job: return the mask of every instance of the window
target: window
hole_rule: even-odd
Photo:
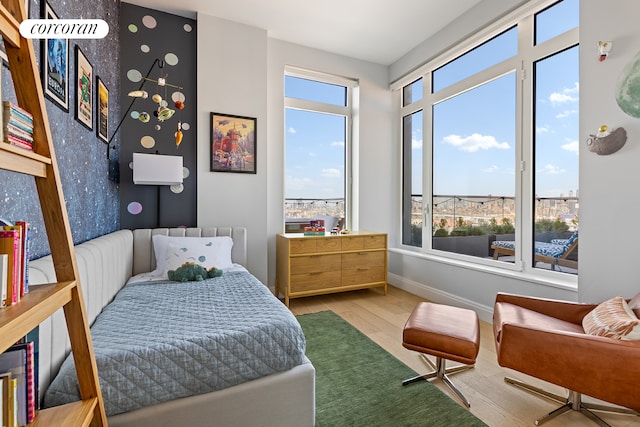
[[[565,263],[539,256],[540,246],[566,243],[578,229],[578,8],[578,0],[565,0],[554,3],[548,2],[535,10],[525,6],[486,30],[484,38],[478,37],[437,58],[412,74],[410,83],[399,84],[403,96],[401,105],[403,197],[402,214],[402,244],[418,250],[484,264],[525,270],[542,274],[541,270],[577,273],[577,260]],[[493,260],[492,243],[497,240],[510,242],[514,252]],[[424,96],[415,98],[416,81],[425,81]]]
[[[350,203],[350,190],[348,186],[350,149],[351,105],[352,89],[356,84],[352,80],[295,69],[286,71],[284,79],[285,93],[285,124],[286,128],[285,161],[285,197],[284,206],[286,231],[300,231],[299,227],[319,216],[330,217],[347,222]]]

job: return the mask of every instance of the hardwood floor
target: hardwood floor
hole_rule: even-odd
[[[505,383],[503,378],[508,375],[560,395],[566,395],[565,390],[497,365],[492,326],[485,322],[481,322],[481,347],[474,369],[451,376],[452,380],[463,392],[471,404],[471,412],[491,427],[503,427],[534,426],[534,420],[553,410],[560,405],[549,400],[532,395]],[[374,289],[295,299],[290,302],[291,311],[296,315],[327,310],[331,310],[338,314],[394,356],[419,373],[431,371],[419,358],[418,353],[407,350],[402,345],[402,330],[407,319],[416,304],[424,299],[389,285],[388,293],[385,297],[380,289]],[[573,410],[543,424],[548,427],[595,426],[596,424],[583,415]],[[614,427],[640,426],[640,417],[609,413],[597,412],[603,419]],[[457,401],[456,397],[438,380],[433,383]],[[418,382],[410,387],[421,387]]]

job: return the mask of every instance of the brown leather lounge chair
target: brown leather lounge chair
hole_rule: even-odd
[[[603,427],[609,425],[590,410],[627,413],[639,416],[640,406],[640,341],[632,341],[588,334],[583,327],[583,319],[588,315],[593,318],[592,310],[605,304],[583,304],[498,293],[494,307],[493,324],[498,364],[568,389],[568,398],[553,394],[511,378],[504,378],[508,383],[559,402],[563,406],[536,420],[536,426],[569,410],[579,411]],[[584,403],[581,398],[583,394],[623,407],[614,407]],[[638,317],[640,313],[640,293],[628,304]]]

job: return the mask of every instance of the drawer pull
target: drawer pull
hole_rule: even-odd
[[[321,272],[311,272],[308,274],[313,275],[319,275],[323,273]]]
[[[358,255],[366,255],[369,253],[367,252],[359,252]]]
[[[358,267],[358,271],[366,271],[371,269],[368,267]]]

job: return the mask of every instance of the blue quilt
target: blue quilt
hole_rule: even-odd
[[[301,328],[294,316],[265,286],[249,272],[226,272],[223,276],[199,282],[153,282],[131,283],[125,286],[97,318],[91,330],[99,377],[107,415],[113,415],[180,398],[219,390],[292,368],[304,362],[305,353],[305,339]],[[80,399],[72,354],[64,362],[58,374],[46,392],[44,402],[45,408]]]

